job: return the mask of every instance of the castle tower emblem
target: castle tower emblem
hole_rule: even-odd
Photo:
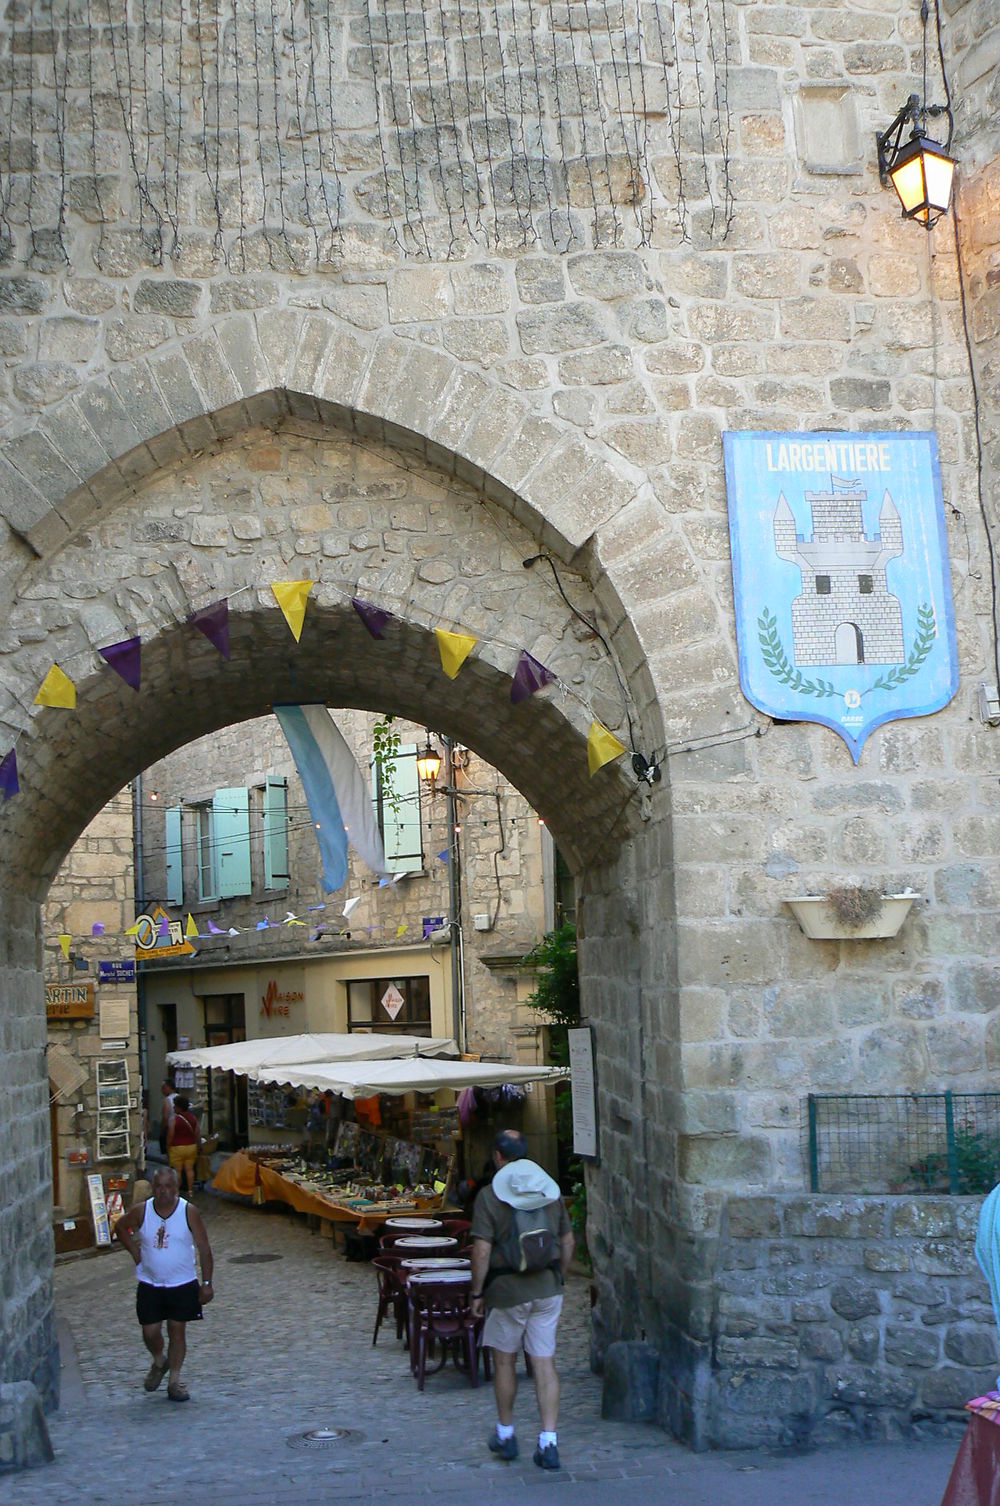
[[[820,666],[903,663],[906,659],[900,599],[888,590],[885,574],[886,564],[903,553],[901,518],[887,489],[884,493],[876,531],[870,539],[864,532],[863,507],[868,495],[858,482],[832,477],[829,491],[805,491],[804,496],[811,509],[812,531],[810,539],[796,532],[795,518],[782,491],[773,516],[775,551],[780,558],[797,564],[801,572],[802,590],[791,602],[794,663],[801,666]]]

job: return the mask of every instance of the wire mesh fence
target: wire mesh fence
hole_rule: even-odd
[[[974,1194],[988,1192],[1000,1179],[1000,1093],[949,1093],[882,1095],[809,1095],[807,1101],[808,1156],[811,1191],[817,1192]]]

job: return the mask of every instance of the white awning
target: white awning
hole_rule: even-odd
[[[335,1061],[270,1065],[255,1069],[250,1075],[257,1081],[333,1092],[350,1099],[384,1094],[397,1095],[409,1092],[431,1093],[441,1089],[459,1090],[469,1086],[493,1086],[554,1081],[568,1077],[568,1069],[543,1066],[521,1066],[507,1063],[460,1061],[421,1057],[417,1059]]]
[[[229,1070],[241,1075],[254,1075],[258,1069],[288,1063],[300,1064],[318,1062],[328,1064],[362,1059],[369,1061],[393,1058],[436,1056],[442,1053],[457,1055],[457,1047],[451,1038],[423,1037],[399,1034],[327,1033],[305,1033],[295,1035],[264,1038],[211,1047],[176,1050],[167,1054],[167,1062],[173,1066],[188,1066]]]

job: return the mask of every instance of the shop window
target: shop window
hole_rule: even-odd
[[[263,795],[263,847],[265,888],[269,890],[287,889],[289,885],[288,855],[287,781],[283,778],[267,775]]]
[[[373,763],[373,794],[379,826],[383,840],[387,871],[394,873],[420,872],[423,866],[419,779],[416,764],[417,744],[403,744],[392,761],[391,790],[394,798],[390,800],[379,763]]]
[[[431,1029],[429,977],[425,976],[370,979],[348,982],[348,1030],[377,1033],[399,1033],[430,1036]]]
[[[873,594],[873,577],[869,574],[860,574],[858,577],[858,586],[859,594]]]
[[[181,804],[165,809],[165,864],[166,868],[165,901],[167,905],[181,905],[183,901],[183,872],[181,824],[182,808]]]
[[[831,576],[823,574],[819,574],[815,577],[816,589],[816,595],[827,595],[831,594]]]

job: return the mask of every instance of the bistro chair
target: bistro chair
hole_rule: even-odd
[[[384,1255],[373,1257],[371,1264],[376,1273],[378,1289],[378,1303],[372,1345],[376,1343],[380,1327],[384,1318],[391,1309],[395,1319],[397,1339],[409,1338],[408,1301],[405,1283],[400,1279],[402,1274],[399,1269],[400,1256]]]
[[[469,1284],[424,1281],[410,1283],[408,1288],[411,1311],[411,1364],[419,1390],[423,1391],[426,1376],[442,1368],[450,1355],[457,1367],[466,1373],[472,1386],[477,1388],[479,1381],[478,1364],[481,1321],[473,1316],[470,1305]]]
[[[448,1218],[443,1221],[441,1232],[446,1235],[457,1237],[461,1246],[467,1245],[472,1221],[458,1218]]]

